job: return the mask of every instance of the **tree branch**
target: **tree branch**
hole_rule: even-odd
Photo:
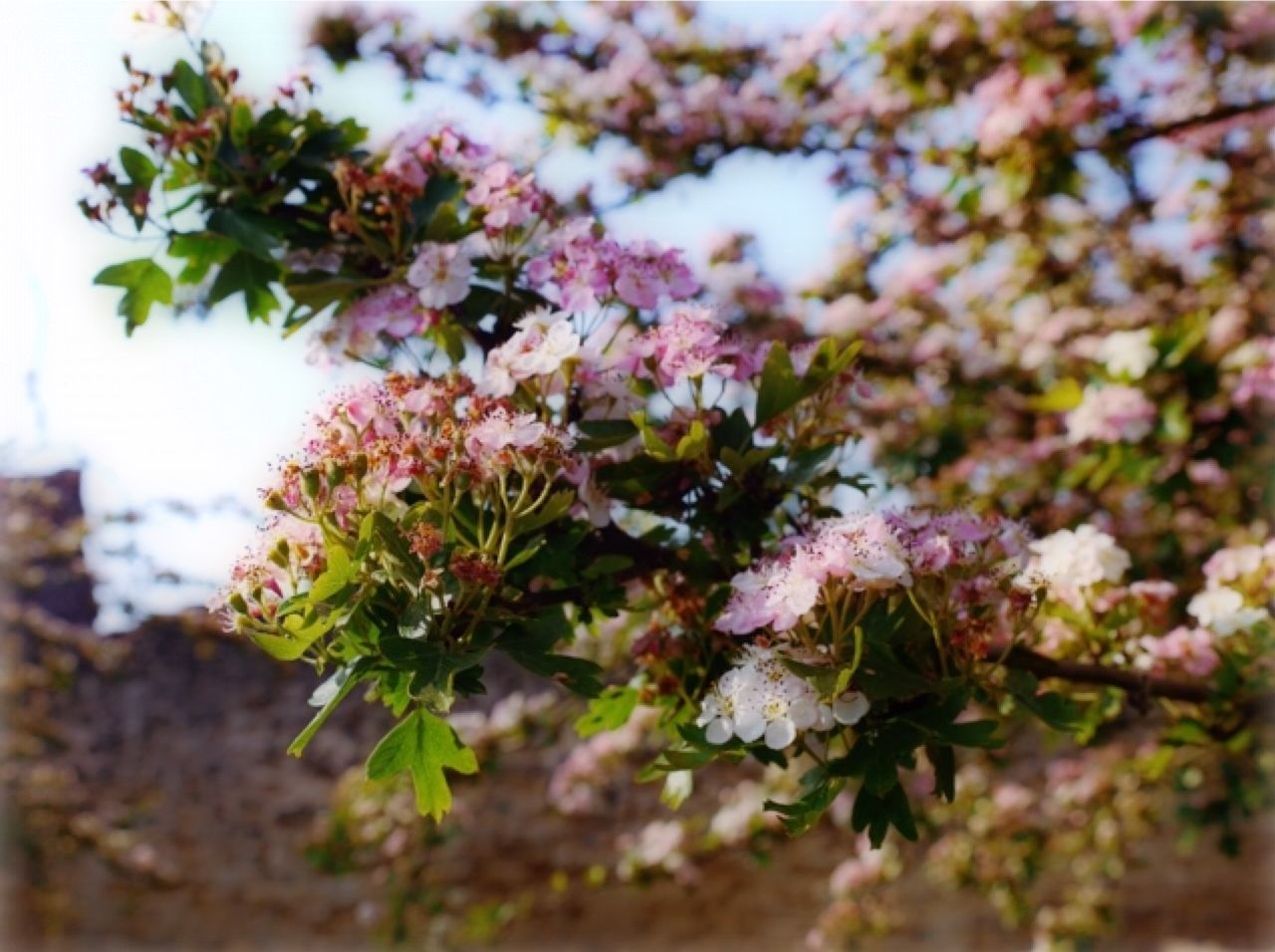
[[[1131,125],[1113,130],[1097,148],[1113,145],[1130,147],[1152,139],[1169,136],[1194,128],[1216,124],[1248,114],[1275,108],[1275,100],[1267,99],[1245,104],[1235,104],[1221,107],[1211,112],[1196,115],[1158,126],[1141,126]]]
[[[1038,676],[1088,684],[1112,686],[1144,698],[1155,697],[1197,703],[1204,703],[1213,695],[1206,682],[1150,675],[1088,663],[1053,659],[1024,647],[1017,646],[1012,648],[1002,663],[1005,667],[1027,671]]]

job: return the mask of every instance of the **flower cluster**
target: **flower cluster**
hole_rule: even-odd
[[[788,540],[780,554],[732,578],[732,598],[716,622],[718,630],[742,636],[767,626],[777,632],[789,631],[819,603],[827,583],[840,583],[852,592],[911,585],[911,570],[902,544],[884,517],[870,512],[821,522],[813,533]]]
[[[862,694],[852,692],[825,703],[811,683],[787,669],[779,653],[756,646],[748,646],[730,670],[717,681],[703,702],[697,723],[705,729],[706,739],[712,744],[724,744],[734,737],[747,744],[762,740],[772,749],[782,750],[794,743],[801,731],[829,731],[837,725],[853,726],[868,712],[869,704]]]
[[[1114,538],[1087,523],[1074,530],[1065,529],[1028,544],[1033,557],[1028,568],[1030,574],[1038,577],[1056,593],[1066,593],[1104,583],[1115,583],[1121,581],[1130,565],[1130,555],[1118,546]]]
[[[332,551],[353,551],[367,515],[377,512],[403,527],[405,543],[418,558],[405,581],[413,590],[435,592],[441,608],[451,600],[444,584],[444,568],[461,581],[489,588],[498,582],[510,541],[511,521],[527,514],[543,501],[567,460],[572,439],[563,431],[501,401],[474,395],[472,382],[460,375],[438,379],[391,375],[381,384],[364,384],[339,395],[314,421],[301,453],[280,463],[277,483],[264,493],[267,506],[276,513],[256,549],[235,566],[231,588],[216,600],[228,628],[278,635],[278,608],[292,596],[308,593],[328,569]],[[502,532],[457,528],[455,517],[463,499],[504,523]],[[446,536],[449,562],[440,566]]]
[[[527,264],[527,279],[533,286],[543,290],[565,311],[588,313],[616,300],[637,309],[652,310],[664,299],[676,301],[688,299],[700,289],[698,283],[678,252],[646,241],[625,246],[606,236],[596,222],[586,217],[566,222],[544,241],[539,253]]]
[[[1155,408],[1142,391],[1133,387],[1115,384],[1087,388],[1079,405],[1066,414],[1067,439],[1073,443],[1092,441],[1111,443],[1121,442],[1138,443],[1152,432],[1157,415]]]

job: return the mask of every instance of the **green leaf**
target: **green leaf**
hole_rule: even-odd
[[[614,730],[626,724],[638,702],[638,691],[632,687],[610,686],[600,696],[589,701],[588,710],[575,721],[575,730],[580,737],[587,738],[604,731]]]
[[[354,575],[354,569],[348,554],[340,545],[329,545],[327,549],[327,567],[315,580],[310,590],[310,599],[312,604],[321,602],[333,596],[350,582]]]
[[[733,450],[738,454],[746,454],[752,447],[753,428],[742,409],[737,407],[712,428],[712,438],[715,445]]]
[[[126,330],[129,334],[146,321],[153,304],[172,304],[172,280],[166,271],[149,259],[143,258],[129,261],[107,267],[94,276],[94,284],[118,287],[127,289],[118,307],[118,313],[126,319]]]
[[[367,659],[360,659],[354,666],[340,668],[334,677],[339,678],[337,691],[330,700],[326,702],[310,722],[293,741],[287,749],[287,754],[299,758],[308,744],[330,716],[355,687],[367,677],[370,664]]]
[[[1071,378],[1065,378],[1059,381],[1044,394],[1031,398],[1027,401],[1030,408],[1039,413],[1052,413],[1065,412],[1073,409],[1080,404],[1083,398],[1083,390],[1078,382]]]
[[[246,150],[254,122],[251,106],[246,100],[236,100],[231,109],[230,114],[229,131],[232,144],[238,149],[242,151]]]
[[[1174,746],[1211,746],[1216,740],[1201,722],[1192,718],[1184,718],[1169,727],[1162,736],[1165,743]]]
[[[173,236],[167,252],[174,257],[186,259],[186,265],[178,276],[178,282],[185,284],[197,284],[203,280],[214,265],[223,264],[232,257],[238,246],[231,239],[208,232],[196,232]]]
[[[1006,681],[1006,687],[1019,703],[1024,708],[1054,729],[1065,732],[1071,732],[1080,728],[1084,721],[1083,713],[1075,702],[1059,694],[1052,692],[1037,694],[1038,682],[1034,675],[1020,670],[1010,671]]]
[[[179,60],[175,65],[170,76],[171,88],[175,88],[194,116],[198,117],[209,105],[209,91],[206,79],[184,60]]]
[[[259,320],[268,323],[270,315],[279,307],[278,299],[269,288],[270,283],[278,278],[279,271],[277,266],[241,251],[235,253],[222,268],[215,279],[209,293],[209,303],[215,304],[236,293],[242,293],[250,320]]]
[[[460,193],[461,188],[459,182],[454,177],[436,176],[429,180],[422,195],[411,203],[412,218],[415,225],[414,232],[419,237],[424,235],[442,204],[449,201]]]
[[[636,435],[637,429],[630,420],[592,420],[581,421],[576,424],[584,437],[577,445],[582,452],[594,452],[622,444]]]
[[[673,461],[676,457],[676,452],[652,427],[648,421],[645,412],[636,412],[631,415],[631,420],[640,434],[643,447],[650,456],[660,461]]]
[[[953,801],[955,797],[955,775],[956,765],[954,748],[944,745],[927,745],[925,749],[927,757],[933,767],[935,776],[935,784],[934,793],[949,802]]]
[[[565,489],[552,494],[538,510],[518,517],[514,524],[514,536],[517,537],[531,533],[563,517],[577,500],[575,490]]]
[[[136,149],[129,147],[122,147],[119,154],[121,165],[129,177],[132,183],[145,190],[149,190],[158,172],[157,168],[148,156]]]
[[[466,775],[476,774],[478,767],[475,753],[460,742],[453,728],[444,720],[419,707],[388,733],[373,751],[367,763],[366,774],[371,781],[383,780],[405,771],[410,773],[416,793],[416,805],[419,812],[439,822],[451,808],[452,796],[445,774],[446,769]]]
[[[601,693],[603,686],[601,679],[602,669],[589,660],[553,653],[554,648],[571,640],[573,630],[560,605],[535,617],[510,626],[499,638],[499,647],[515,662],[535,674],[558,681],[570,690],[586,697],[595,697]]]
[[[839,448],[839,444],[828,444],[795,454],[787,461],[782,477],[785,484],[792,487],[802,486],[810,482],[822,467]]]
[[[232,239],[253,256],[268,261],[273,261],[272,252],[280,246],[280,242],[270,231],[270,219],[266,216],[258,213],[237,211],[226,208],[218,208],[211,213],[207,220],[207,229]]]
[[[593,580],[608,575],[612,575],[634,566],[634,560],[630,557],[617,554],[602,554],[588,564],[581,573],[584,578]]]
[[[465,336],[458,325],[448,322],[443,322],[430,329],[429,334],[448,357],[455,366],[463,361],[466,351]]]
[[[805,833],[821,818],[844,787],[844,781],[821,779],[813,784],[804,796],[790,804],[785,804],[770,800],[764,801],[764,809],[779,815],[787,833],[792,836],[797,836]],[[808,779],[803,776],[803,784]]]
[[[359,292],[380,285],[379,279],[352,278],[320,271],[290,272],[284,275],[283,281],[285,289],[293,301],[318,311],[335,302],[345,302]]]
[[[913,841],[918,840],[918,833],[906,793],[901,785],[896,785],[887,792],[882,799],[887,818],[906,839]],[[879,846],[880,842],[874,842],[873,846]]]
[[[286,637],[264,633],[252,633],[250,636],[254,643],[276,659],[286,661],[294,661],[300,658],[308,647],[309,643]]]
[[[708,432],[700,420],[693,420],[686,434],[678,442],[676,448],[676,458],[680,460],[692,460],[700,458],[707,453],[709,444]]]
[[[759,386],[756,409],[756,426],[761,427],[790,408],[802,399],[802,387],[796,375],[786,346],[778,342],[772,345],[765,361]]]

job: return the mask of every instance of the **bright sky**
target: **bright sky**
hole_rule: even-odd
[[[291,448],[309,411],[343,374],[307,365],[305,333],[284,343],[276,331],[249,325],[232,301],[204,321],[157,314],[129,340],[114,312],[117,291],[91,285],[99,268],[139,253],[84,221],[74,203],[86,190],[81,171],[129,141],[118,120],[112,92],[124,76],[119,55],[130,49],[141,63],[164,67],[179,48],[166,34],[132,23],[131,4],[44,2],[9,7],[0,55],[4,129],[11,130],[4,169],[17,210],[0,237],[0,273],[7,291],[6,339],[0,349],[0,472],[39,472],[69,465],[84,465],[86,505],[94,527],[88,556],[101,579],[102,630],[125,627],[124,602],[143,612],[170,610],[201,601],[249,539],[258,513],[254,490],[266,479],[268,462]],[[650,237],[697,251],[714,231],[745,228],[759,234],[765,263],[781,279],[798,279],[813,270],[829,237],[834,200],[818,169],[807,162],[739,156],[727,162],[711,180],[679,183],[661,195],[618,212],[608,221],[621,235]],[[248,89],[265,93],[304,62],[321,85],[319,104],[339,114],[354,114],[382,139],[401,126],[443,117],[461,122],[476,135],[506,147],[535,140],[535,117],[513,107],[482,115],[459,98],[427,92],[406,103],[388,68],[360,66],[338,77],[301,51],[302,27],[315,4],[223,1],[212,9],[203,28],[242,69]],[[713,14],[761,30],[810,21],[828,9],[825,3],[721,3]],[[580,161],[555,155],[545,172],[551,184],[581,174]],[[465,3],[421,5],[424,18],[441,23],[465,14]],[[134,527],[109,522],[110,514],[143,506],[148,518]],[[191,585],[153,585],[149,579],[161,569],[195,580]],[[207,512],[195,519],[175,515],[161,500],[177,501]],[[130,545],[141,558],[118,557]]]

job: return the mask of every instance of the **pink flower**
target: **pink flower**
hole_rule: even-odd
[[[733,594],[714,625],[718,630],[742,636],[767,626],[779,633],[790,629],[818,603],[823,586],[831,579],[838,579],[855,591],[911,585],[912,577],[903,546],[881,514],[861,513],[821,522],[810,535],[788,539],[783,553],[761,561],[753,568],[732,578]]]
[[[1254,343],[1254,347],[1262,356],[1262,361],[1255,366],[1245,368],[1242,372],[1234,392],[1234,402],[1239,405],[1257,402],[1275,403],[1275,338],[1270,338],[1263,341]]]
[[[1180,626],[1161,637],[1147,636],[1139,639],[1138,646],[1146,653],[1138,659],[1139,666],[1158,674],[1165,673],[1166,669],[1175,668],[1196,677],[1206,677],[1215,672],[1221,661],[1212,645],[1214,635],[1206,629]]]
[[[704,308],[681,308],[673,312],[667,320],[650,330],[635,342],[628,355],[630,369],[640,376],[650,375],[662,386],[666,387],[687,379],[699,378],[710,372],[730,375],[731,367],[725,360],[731,351],[722,344],[725,325]]]
[[[419,247],[417,256],[407,273],[408,282],[417,289],[421,304],[429,308],[440,308],[460,302],[468,296],[470,284],[474,274],[473,264],[460,245],[432,243],[426,242]]]
[[[536,216],[544,207],[544,198],[534,184],[534,176],[530,173],[519,177],[509,162],[501,160],[490,164],[480,174],[465,196],[467,201],[484,210],[483,225],[489,233],[519,226]]]
[[[464,439],[465,450],[481,472],[489,472],[509,463],[509,451],[527,449],[540,443],[548,433],[548,427],[529,413],[513,413],[502,407],[498,407],[469,427]]]
[[[1068,441],[1075,444],[1092,440],[1109,443],[1122,442],[1138,443],[1152,432],[1157,415],[1155,407],[1140,389],[1123,385],[1109,385],[1100,387],[1086,386],[1081,404],[1065,415]]]

